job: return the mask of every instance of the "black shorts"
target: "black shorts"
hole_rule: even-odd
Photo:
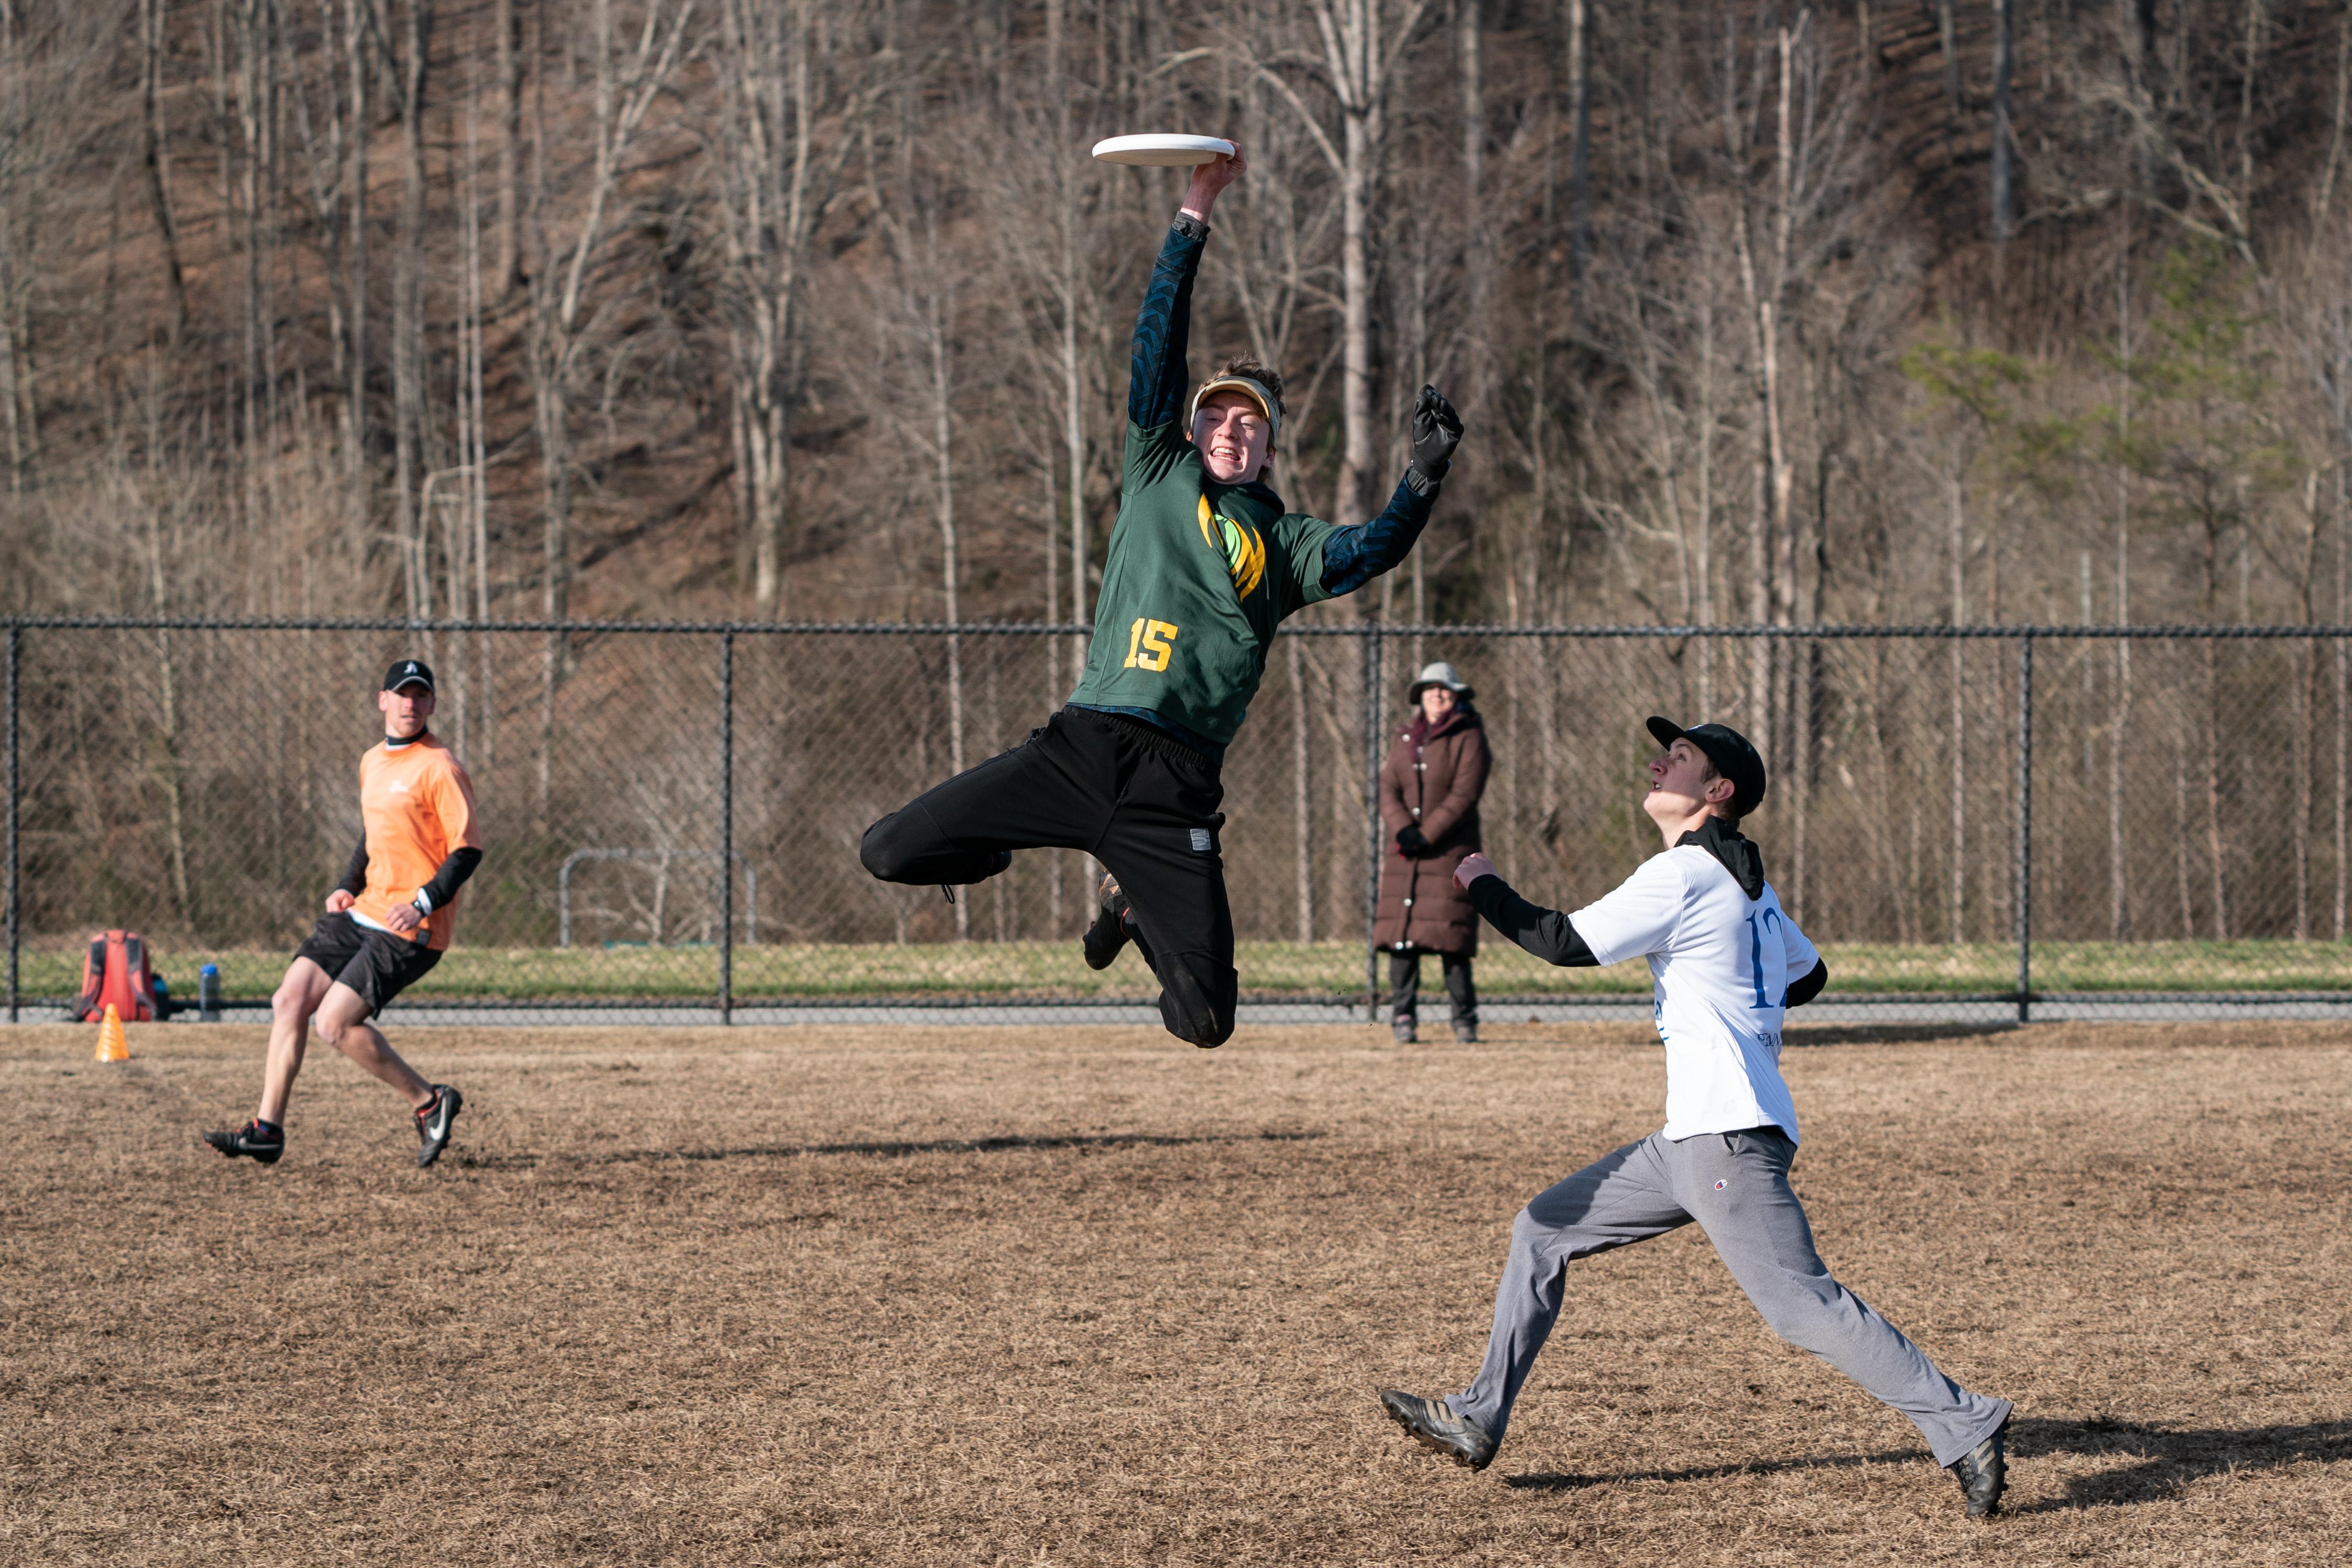
[[[431,970],[441,956],[440,950],[359,924],[348,911],[325,914],[293,956],[312,961],[332,979],[351,988],[368,1004],[370,1016],[377,1014],[403,990]]]

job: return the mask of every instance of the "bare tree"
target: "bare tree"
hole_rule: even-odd
[[[1371,239],[1373,206],[1391,154],[1389,105],[1429,7],[1429,0],[1307,0],[1305,8],[1315,27],[1316,47],[1303,47],[1279,36],[1249,37],[1244,45],[1254,66],[1298,115],[1339,184],[1340,203],[1341,393],[1342,456],[1333,515],[1345,520],[1370,514],[1381,446],[1373,422],[1375,373],[1371,318],[1375,289]],[[1294,78],[1329,101],[1319,110]]]
[[[568,616],[571,556],[569,531],[572,480],[571,383],[579,368],[587,271],[615,227],[610,208],[645,132],[649,111],[671,84],[683,58],[694,0],[646,0],[634,42],[615,27],[614,0],[592,0],[592,28],[586,43],[593,91],[588,171],[576,217],[554,211],[548,181],[548,131],[542,112],[533,129],[535,180],[528,216],[533,236],[526,355],[540,458],[543,536],[542,609],[551,621]],[[557,690],[564,674],[562,637],[551,632],[543,656],[541,732],[536,797],[542,820],[548,808]],[[543,75],[548,66],[542,50],[532,68]]]
[[[961,339],[958,317],[964,281],[942,237],[940,195],[928,179],[917,179],[878,216],[887,277],[876,286],[877,363],[897,394],[884,403],[884,411],[906,446],[919,456],[940,543],[941,618],[951,627],[960,624],[961,563],[956,480],[956,408],[960,380],[957,353]],[[966,710],[961,637],[951,632],[945,640],[950,773],[961,773],[966,767]],[[955,903],[955,927],[959,941],[970,935],[970,900]]]
[[[738,461],[737,478],[752,562],[754,607],[761,617],[779,614],[790,479],[791,418],[804,380],[807,353],[806,277],[813,243],[835,199],[863,121],[897,73],[898,53],[866,37],[868,7],[862,3],[817,5],[816,0],[719,0],[719,46],[710,58],[720,85],[717,119],[704,142],[711,157],[725,255],[724,296]]]

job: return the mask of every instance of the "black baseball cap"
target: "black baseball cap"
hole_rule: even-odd
[[[407,659],[393,663],[384,676],[382,689],[391,692],[409,684],[422,684],[428,692],[436,691],[435,677],[429,666],[418,660]]]
[[[1767,790],[1766,766],[1753,745],[1740,733],[1720,723],[1708,722],[1685,729],[1662,717],[1653,716],[1646,721],[1646,727],[1661,746],[1669,748],[1676,739],[1686,739],[1706,755],[1719,775],[1731,781],[1736,788],[1729,806],[1733,816],[1744,817],[1759,804]]]

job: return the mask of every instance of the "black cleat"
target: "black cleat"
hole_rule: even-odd
[[[433,1102],[416,1113],[420,1146],[416,1160],[418,1168],[430,1167],[449,1144],[455,1118],[462,1108],[462,1095],[452,1085],[432,1085],[436,1094]]]
[[[1497,1441],[1474,1422],[1454,1414],[1444,1400],[1427,1400],[1395,1390],[1384,1390],[1378,1395],[1386,1412],[1417,1442],[1454,1462],[1475,1471],[1483,1470],[1492,1460],[1497,1447]]]
[[[206,1132],[203,1135],[204,1141],[219,1152],[228,1157],[249,1156],[263,1164],[275,1164],[285,1151],[285,1139],[282,1128],[269,1130],[256,1119],[233,1131]]]
[[[1948,1468],[1960,1484],[1967,1500],[1969,1518],[1985,1518],[1998,1513],[2006,1487],[2004,1441],[2008,1419],[1968,1454]]]
[[[1391,1018],[1392,1041],[1401,1044],[1412,1044],[1417,1042],[1417,1017],[1409,1015],[1404,1016]]]
[[[1083,937],[1084,958],[1089,968],[1097,972],[1108,968],[1130,939],[1126,921],[1129,903],[1114,877],[1106,874],[1098,889],[1098,914]]]
[[[1457,1043],[1469,1044],[1478,1043],[1475,1021],[1454,1020],[1452,1026],[1453,1036]]]

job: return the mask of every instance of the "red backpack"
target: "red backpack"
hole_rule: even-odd
[[[122,1023],[155,1021],[160,1016],[153,976],[142,937],[136,932],[113,929],[90,938],[80,993],[68,1014],[74,1021],[100,1022],[110,1003]]]

